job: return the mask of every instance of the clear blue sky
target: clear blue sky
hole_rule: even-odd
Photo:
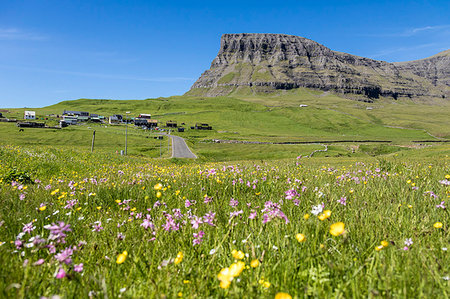
[[[40,107],[66,100],[82,98],[123,99],[140,99],[183,94],[210,64],[218,52],[221,33],[285,33],[309,38],[335,50],[386,61],[403,61],[424,58],[450,48],[450,1],[300,1],[244,1],[142,1],[89,0],[84,1],[0,0],[0,107]]]

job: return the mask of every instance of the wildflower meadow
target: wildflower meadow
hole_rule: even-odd
[[[68,298],[303,298],[399,297],[404,298],[448,298],[450,294],[449,223],[450,170],[447,159],[399,159],[394,156],[376,159],[343,158],[332,160],[299,157],[277,161],[253,161],[226,163],[196,163],[192,161],[146,159],[59,149],[49,147],[31,148],[4,145],[0,147],[0,262],[0,298],[34,298],[58,296]]]

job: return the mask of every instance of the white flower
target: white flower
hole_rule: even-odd
[[[216,252],[216,248],[215,250],[214,248],[210,250],[209,254],[212,255]]]
[[[445,247],[442,248],[443,251],[447,251],[447,248]]]
[[[22,237],[26,234],[24,232],[21,232],[17,235],[17,239],[22,239]]]
[[[445,280],[447,281],[450,280],[450,277],[449,276],[445,276],[441,278]]]
[[[34,244],[33,243],[27,243],[24,245],[26,248],[30,248],[34,247]]]
[[[126,288],[122,288],[118,291],[121,293],[125,292],[126,290]]]
[[[413,242],[411,238],[406,238],[408,239],[405,239],[404,243],[406,246],[410,246],[414,243]]]
[[[323,209],[322,205],[316,205],[318,206],[313,206],[311,213],[314,215],[317,215],[323,211]]]
[[[278,246],[277,248],[274,244],[273,246],[273,250],[278,250]]]

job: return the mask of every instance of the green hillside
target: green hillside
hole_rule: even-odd
[[[326,141],[389,141],[395,146],[409,144],[413,141],[437,140],[450,138],[450,122],[447,117],[450,106],[447,101],[422,104],[404,100],[400,101],[384,99],[371,103],[345,99],[335,95],[307,89],[299,89],[267,95],[263,94],[252,94],[242,89],[227,97],[206,98],[187,96],[141,100],[103,100],[83,99],[71,101],[64,101],[48,107],[33,109],[41,120],[47,118],[46,122],[50,125],[56,125],[56,119],[52,121],[51,114],[61,114],[65,110],[80,110],[107,116],[129,112],[131,118],[143,113],[149,113],[163,126],[168,119],[176,121],[187,129],[184,133],[174,133],[186,138],[191,148],[200,154],[199,157],[208,160],[235,160],[241,158],[255,159],[288,158],[300,154],[307,154],[314,150],[310,145],[254,144],[250,146],[241,143],[225,144],[211,142],[215,140],[233,140],[237,142],[266,142],[274,143],[305,142],[318,143]],[[0,123],[2,129],[0,135],[2,142],[20,145],[47,145],[83,147],[89,149],[93,129],[97,129],[98,149],[113,152],[123,149],[125,125],[107,125],[85,124],[57,130],[28,129],[16,136],[17,129],[13,123]],[[160,155],[159,141],[153,139],[151,133],[129,125],[130,154],[156,157]],[[350,143],[335,144],[336,152],[329,155],[356,154]],[[32,108],[8,109],[4,116],[10,118],[21,118],[24,110]],[[214,127],[212,131],[189,130],[196,123],[207,123]]]

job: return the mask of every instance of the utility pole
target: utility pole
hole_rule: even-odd
[[[125,141],[125,157],[127,154],[127,136],[128,120],[128,114],[131,112],[127,111],[126,114],[126,134],[125,138],[126,136]]]
[[[168,155],[170,152],[170,136],[169,138],[171,131],[169,128],[168,142]]]
[[[95,132],[96,132],[94,129],[93,134],[91,148],[91,153],[92,153],[94,149],[95,137]]]

